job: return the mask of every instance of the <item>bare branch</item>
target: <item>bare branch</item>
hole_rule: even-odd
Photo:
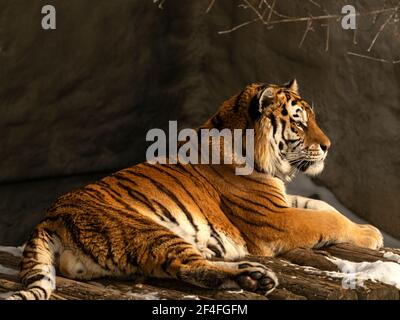
[[[218,31],[218,34],[224,34],[233,32],[241,28],[256,22],[260,21],[259,17],[258,19],[257,17],[256,19],[248,21],[247,21],[232,28],[227,30]]]
[[[357,45],[357,29],[354,29],[353,38],[353,44]]]
[[[312,30],[312,18],[309,18],[309,20],[307,22],[306,28],[302,38],[298,46],[300,49],[303,44],[306,38],[309,31]]]
[[[210,0],[210,2],[205,12],[206,15],[212,8],[215,3],[216,0]]]
[[[276,5],[276,0],[273,0],[273,2],[270,8],[268,9],[270,9],[268,17],[266,22],[269,23],[271,19],[273,11],[274,11],[275,3]]]
[[[327,28],[326,35],[325,51],[327,52],[329,51],[329,47],[330,33],[330,28],[329,24],[321,24],[322,27],[326,27]]]
[[[287,23],[302,22],[307,22],[310,18],[309,16],[305,17],[294,17],[284,15],[276,11],[273,6],[269,4],[266,0],[263,0],[265,5],[269,8],[272,13],[278,17],[281,17],[282,19],[270,21],[268,20],[264,20],[263,16],[248,0],[244,0],[242,7],[247,8],[251,8],[252,10],[263,24],[268,25]],[[355,16],[368,16],[377,14],[382,13],[390,12],[394,15],[394,11],[397,11],[398,7],[387,8],[375,10],[367,12],[360,13],[356,13]],[[338,20],[344,17],[340,14],[324,14],[326,15],[315,16],[312,18],[314,21],[323,20]]]
[[[370,52],[376,41],[379,36],[382,32],[386,26],[392,19],[393,17],[396,13],[400,5],[400,1],[394,10],[385,21],[381,26],[379,30],[376,34],[371,43],[367,51]]]
[[[243,0],[246,4],[248,8],[252,9],[253,12],[258,16],[259,20],[263,21],[264,18],[262,14],[247,0]]]
[[[332,26],[329,20],[339,21],[343,18],[343,14],[332,14],[328,12],[321,1],[317,0],[308,0],[309,3],[316,7],[321,11],[321,15],[311,16],[288,16],[278,11],[277,7],[278,1],[274,0],[241,0],[239,7],[245,9],[249,9],[255,18],[239,24],[227,30],[218,31],[219,34],[224,34],[232,32],[254,23],[260,23],[264,25],[269,29],[278,24],[291,23],[300,23],[305,22],[306,26],[298,47],[301,48],[308,36],[310,31],[314,31],[313,27],[319,25],[326,28],[325,43],[325,52],[329,51],[331,46]],[[385,5],[378,9],[355,13],[355,17],[365,17],[372,16],[375,23],[378,16],[383,14],[388,15],[387,19],[383,22],[378,31],[374,36],[366,52],[369,53],[375,45],[381,34],[388,25],[393,25],[395,29],[394,35],[397,36],[396,31],[398,27],[398,14],[400,10],[400,0],[395,7],[388,7],[386,0]],[[378,58],[368,54],[363,54],[349,51],[347,54],[369,60],[397,64],[399,60],[386,59]],[[353,34],[352,41],[353,45],[358,45],[357,39],[359,30],[355,29]],[[216,0],[210,0],[209,7],[211,8]]]
[[[318,7],[321,8],[321,5],[315,1],[313,0],[308,0],[309,2]]]
[[[352,52],[349,52],[348,50],[347,54],[350,55],[359,57],[374,61],[382,62],[387,63],[395,63],[388,60],[379,58],[378,58],[371,56],[361,54]]]

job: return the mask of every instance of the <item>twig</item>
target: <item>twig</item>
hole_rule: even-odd
[[[391,62],[394,64],[396,64],[400,63],[400,60],[396,60],[396,61]]]
[[[259,18],[255,21],[260,20],[263,24],[268,25],[280,24],[284,23],[303,22],[309,21],[310,17],[292,17],[283,15],[278,12],[265,0],[264,2],[272,12],[275,15],[284,19],[269,21],[265,21],[259,11],[246,0],[245,2],[249,5],[245,6],[252,9]],[[354,15],[359,17],[362,16],[367,16],[376,14],[380,13],[391,12],[398,9],[396,8],[385,8],[387,9],[374,10],[369,12],[357,13]],[[343,16],[339,14],[335,15],[331,14],[325,14],[327,15],[315,16],[312,18],[314,21],[335,19],[338,20],[342,18]],[[250,20],[248,24],[253,23],[255,20]],[[246,25],[246,21],[245,23],[238,26]],[[226,31],[221,32],[226,34]],[[235,26],[233,29],[236,30]]]
[[[272,11],[272,13],[276,15],[277,17],[290,19],[297,18],[299,17],[292,17],[285,15],[282,14],[278,12],[274,9],[274,6],[269,4],[267,0],[263,0],[264,4]]]
[[[353,38],[353,44],[357,45],[357,29],[358,28],[354,29]]]
[[[329,47],[330,33],[330,28],[329,24],[322,24],[320,25],[327,28],[326,38],[325,51],[327,52],[329,51]]]
[[[349,52],[348,50],[347,54],[350,55],[359,57],[374,61],[388,63],[394,63],[385,59],[378,58],[371,56],[360,54],[352,52]]]
[[[302,38],[298,46],[300,49],[303,44],[309,31],[312,29],[312,18],[309,18],[309,20],[307,22],[306,28]]]
[[[218,31],[218,34],[224,34],[232,32],[237,30],[245,26],[249,25],[258,21],[260,21],[260,19],[259,18],[255,18],[254,20],[247,21],[232,28],[227,30]]]
[[[367,51],[370,52],[376,41],[379,36],[382,32],[386,26],[390,21],[393,17],[394,15],[397,11],[400,5],[400,1],[399,3],[394,10],[381,26],[379,30],[376,34],[371,43]]]
[[[247,4],[247,8],[248,7],[258,16],[259,20],[263,21],[264,18],[262,14],[247,0],[242,0]]]
[[[306,21],[310,18],[308,17],[302,17],[298,18],[290,18],[273,21],[269,22],[269,24],[277,24],[281,23],[298,22]],[[390,12],[398,9],[394,8],[388,8],[386,9],[376,10],[369,12],[360,13],[356,13],[355,16],[367,16],[372,15],[378,13]],[[322,20],[335,19],[339,19],[343,17],[342,15],[322,15],[320,16],[315,16],[314,15],[313,20]]]
[[[273,0],[273,2],[270,8],[268,9],[270,9],[268,17],[266,22],[269,23],[271,19],[273,11],[274,11],[275,3],[276,5],[276,0]]]
[[[376,14],[373,18],[373,19],[372,23],[375,24],[380,14]],[[383,4],[383,7],[381,8],[386,8],[386,0],[385,0]]]
[[[321,5],[315,1],[313,0],[308,0],[309,2],[318,7],[321,8]]]
[[[212,8],[216,0],[210,0],[210,2],[205,12],[206,15]]]

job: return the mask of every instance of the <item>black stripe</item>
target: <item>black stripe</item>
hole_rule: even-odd
[[[115,200],[122,198],[122,195],[113,188],[114,187],[104,181],[100,182],[97,182],[96,185],[99,186],[100,190],[105,192],[109,195]]]
[[[21,293],[22,292],[18,292],[16,293],[12,294],[19,297],[23,300],[27,300],[27,296]]]
[[[217,194],[221,193],[219,191],[213,184],[209,183],[209,178],[208,178],[205,176],[198,170],[197,170],[195,165],[191,166],[191,167],[196,173],[203,181],[204,186],[206,186],[206,188],[205,188],[213,199],[215,199],[215,195],[212,195],[209,191],[210,188],[214,189],[214,190]],[[177,165],[183,170],[191,174],[186,168],[185,170],[185,165],[179,164]],[[195,179],[193,180],[197,181],[198,177],[195,177],[192,173],[192,175]]]
[[[162,166],[163,170],[155,166],[152,166],[152,169],[157,169],[158,171],[166,174],[174,180],[182,189],[191,199],[193,202],[198,208],[202,215],[205,219],[207,221],[207,225],[209,226],[211,235],[219,244],[224,252],[226,252],[225,248],[224,248],[222,240],[219,235],[216,231],[213,226],[208,219],[203,210],[191,193],[189,193],[187,189],[180,180],[179,181],[176,177],[166,170],[167,168],[169,169],[172,167]]]
[[[262,192],[262,196],[260,195],[262,197],[267,199],[268,200],[272,201],[272,200],[265,197],[265,195],[269,195],[276,198],[281,201],[285,203],[286,203],[286,201],[282,196],[281,190],[273,185],[271,184],[254,179],[248,176],[243,176],[245,175],[239,177],[242,179],[244,179],[250,182],[255,183],[261,185],[265,188],[274,189],[277,193],[276,195],[271,189],[270,191],[264,190],[252,190],[252,192],[257,191]],[[276,206],[280,206],[279,205],[275,203]],[[285,206],[281,207],[284,208]]]
[[[207,248],[213,252],[214,252],[216,258],[217,257],[222,257],[222,253],[218,247],[211,244],[209,244],[208,243]]]
[[[266,226],[276,230],[279,231],[284,231],[283,229],[279,228],[268,223],[265,220],[261,221],[258,219],[256,219],[256,222],[254,222],[244,218],[241,214],[236,214],[231,208],[230,212],[236,217],[244,221],[249,224],[254,225],[252,226],[262,227]],[[263,215],[256,211],[233,201],[222,195],[221,200],[225,202],[225,206],[227,201],[228,202],[232,205],[237,207],[244,211],[253,213],[257,215],[258,216],[263,216]],[[231,207],[228,205],[227,205],[227,206]]]
[[[33,269],[31,269],[25,273],[23,277],[23,284],[27,286],[28,285],[34,282],[38,281],[43,280],[44,277],[48,277],[49,276],[45,275],[42,274],[43,270]],[[41,263],[36,263],[36,265],[44,265]]]
[[[28,292],[32,294],[35,298],[37,300],[41,300],[41,296],[40,293],[35,290],[29,290]]]
[[[274,114],[271,113],[270,118],[269,116],[271,123],[271,125],[273,129],[273,136],[275,136],[277,128],[276,116],[275,118]]]
[[[165,217],[157,213],[150,199],[149,199],[142,193],[125,185],[120,181],[117,181],[117,186],[124,190],[124,191],[128,193],[128,195],[136,201],[141,203],[142,204],[162,221],[165,221]],[[114,179],[116,176],[118,180],[131,181],[130,179],[121,179],[121,176],[114,175]],[[132,210],[137,214],[141,214],[131,206],[127,204],[129,206],[128,210]],[[121,200],[117,200],[121,202],[123,201]]]
[[[133,175],[150,181],[152,184],[169,197],[176,203],[183,212],[188,220],[191,224],[195,230],[197,233],[198,231],[198,226],[194,223],[193,218],[186,208],[176,196],[170,191],[160,183],[155,180],[152,178],[145,175],[141,173],[130,170],[126,171]]]
[[[255,227],[262,227],[259,223],[255,223],[246,219],[245,220],[242,216],[235,213],[228,204],[225,203],[227,202],[224,196],[221,199],[221,207],[225,213],[229,214],[231,217],[236,218],[237,218],[243,221],[247,224],[251,225]]]
[[[284,134],[284,133],[286,129],[286,124],[287,124],[285,120],[281,119],[280,118],[281,127],[282,125],[282,130],[281,134],[284,139],[285,139]]]
[[[240,92],[237,97],[234,104],[233,109],[234,112],[238,112],[240,109],[240,101],[245,91],[244,90]]]
[[[28,288],[31,289],[29,290],[33,289],[41,291],[43,293],[44,299],[47,299],[48,297],[48,292],[43,288],[39,286],[33,286]]]
[[[288,208],[286,200],[285,200],[279,196],[278,196],[273,193],[269,192],[265,192],[259,193],[258,191],[257,196],[259,197],[266,200],[274,205],[275,206],[284,209]],[[271,198],[267,197],[270,196],[274,197],[279,200],[286,204],[283,205],[279,204],[276,202],[274,202]]]
[[[154,201],[158,207],[159,205],[159,207],[166,218],[170,221],[176,224],[178,224],[177,220],[175,218],[171,213],[166,207],[156,200],[154,200]]]
[[[249,107],[249,110],[248,110],[250,118],[251,119],[254,121],[258,120],[259,119],[261,114],[260,111],[259,99],[258,95],[255,95],[251,100]]]
[[[275,210],[259,202],[254,201],[249,199],[250,198],[245,198],[241,196],[234,194],[232,195],[240,199],[245,202],[251,203],[253,205],[258,206],[263,208],[269,212],[280,213],[282,213],[282,210]],[[263,198],[263,199],[267,199],[271,205],[280,208],[287,208],[287,207],[279,205],[267,198]]]
[[[119,181],[117,181],[117,186],[122,189],[132,198],[136,201],[141,203],[151,211],[154,211],[154,206],[153,208],[152,204],[148,198],[141,193],[135,190],[130,188]]]
[[[104,182],[103,185],[99,186],[101,191],[102,191],[107,194],[115,201],[123,206],[126,210],[131,211],[132,211],[138,215],[140,215],[139,211],[137,209],[133,207],[122,199],[123,196],[118,192],[112,186],[107,183]],[[124,213],[123,214],[124,216],[128,218],[132,218],[132,215]]]
[[[171,275],[173,275],[169,272],[168,268],[169,268],[172,261],[178,259],[180,254],[188,250],[193,250],[193,246],[187,243],[182,241],[181,245],[180,246],[176,245],[171,247],[166,251],[164,255],[167,259],[163,261],[162,265],[161,263],[161,268],[166,274]],[[182,246],[185,245],[185,247]]]
[[[99,191],[95,189],[94,190],[91,186],[87,186],[83,189],[85,193],[89,195],[89,196],[94,198],[100,202],[105,202],[105,199],[103,194]]]

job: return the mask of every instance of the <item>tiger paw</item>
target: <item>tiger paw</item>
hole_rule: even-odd
[[[376,250],[382,247],[383,245],[383,237],[380,231],[375,227],[371,225],[365,224],[357,224],[356,227],[357,227],[355,243],[356,245],[374,250]]]
[[[238,264],[239,273],[235,279],[236,283],[243,289],[249,291],[256,292],[262,294],[267,294],[274,290],[278,284],[278,280],[274,272],[273,272],[263,265],[258,263],[250,262],[242,262]]]

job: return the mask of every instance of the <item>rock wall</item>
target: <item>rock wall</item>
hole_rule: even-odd
[[[0,237],[0,243],[17,244],[25,239],[30,229],[43,215],[45,209],[56,196],[118,169],[143,160],[146,148],[145,133],[152,127],[168,128],[168,120],[177,120],[181,127],[197,126],[213,113],[221,102],[252,81],[283,82],[297,76],[304,97],[314,102],[319,121],[333,142],[326,169],[318,181],[329,187],[343,203],[361,216],[395,236],[400,237],[400,214],[396,196],[399,190],[400,89],[400,64],[373,61],[347,54],[348,51],[365,54],[372,39],[388,15],[378,16],[374,25],[371,16],[358,19],[357,46],[353,42],[353,31],[342,30],[339,23],[330,21],[329,48],[326,52],[326,28],[315,23],[299,48],[305,29],[305,23],[287,23],[268,28],[260,23],[252,23],[231,33],[217,34],[221,30],[226,30],[254,18],[252,10],[238,8],[239,1],[218,0],[206,15],[207,1],[166,0],[161,11],[152,1],[100,0],[41,1],[3,0],[0,4],[0,129]],[[397,23],[386,26],[369,54],[392,61],[400,58],[399,36],[395,34]],[[322,10],[310,1],[279,1],[277,10],[291,16],[320,15]],[[57,9],[57,30],[41,30],[41,6],[52,3]],[[359,12],[381,7],[380,1],[353,1]],[[346,1],[323,1],[329,13],[338,14]]]

